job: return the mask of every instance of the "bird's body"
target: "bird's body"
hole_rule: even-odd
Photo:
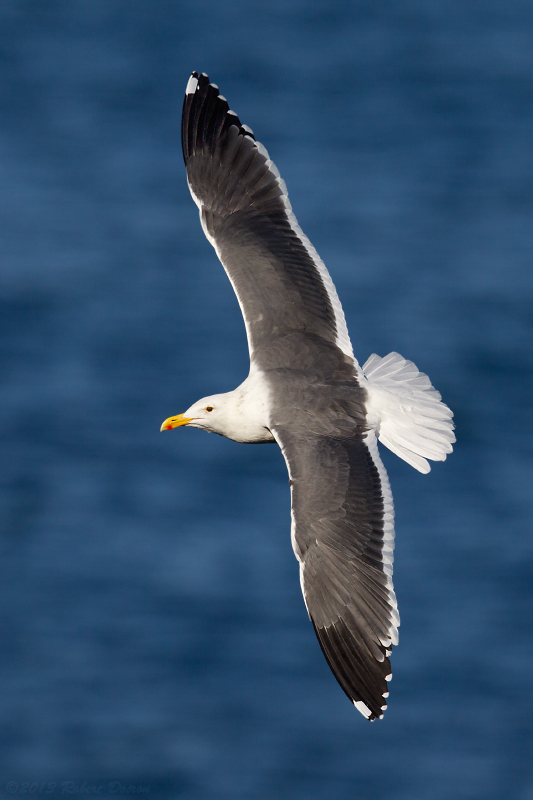
[[[373,354],[361,369],[353,354],[341,304],[326,268],[293,216],[285,185],[265,150],[231,110],[207,76],[193,73],[187,87],[183,115],[182,139],[189,186],[200,211],[202,227],[225,268],[237,295],[246,324],[251,364],[249,376],[235,391],[202,399],[182,414],[164,421],[162,430],[189,424],[246,443],[278,442],[285,458],[290,476],[292,507],[292,544],[300,566],[301,585],[307,609],[326,659],[343,690],[368,720],[383,716],[391,673],[389,659],[392,644],[396,644],[399,618],[391,579],[394,541],[393,502],[388,479],[377,449],[377,438],[422,473],[430,470],[426,457],[443,461],[454,440],[451,413],[425,375],[395,352],[382,359]]]

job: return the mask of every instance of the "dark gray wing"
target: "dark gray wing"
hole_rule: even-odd
[[[375,433],[361,427],[349,437],[342,434],[312,436],[294,434],[294,426],[282,426],[273,430],[286,459],[291,482],[293,547],[300,564],[301,585],[308,612],[323,652],[339,684],[361,713],[370,720],[383,716],[391,673],[389,657],[392,645],[397,643],[398,611],[391,578],[394,542],[393,505],[388,479],[378,453]]]
[[[295,366],[285,360],[291,354],[287,350],[275,361],[271,345],[276,338],[296,332],[339,348],[349,359],[354,358],[341,306],[330,276],[315,250],[300,229],[290,206],[285,185],[263,146],[256,142],[252,131],[243,125],[205,74],[193,73],[187,87],[182,116],[182,143],[190,190],[199,208],[202,226],[225,268],[239,300],[245,321],[251,358],[265,368]]]

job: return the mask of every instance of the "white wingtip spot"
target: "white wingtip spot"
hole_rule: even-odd
[[[371,710],[361,701],[354,701],[354,705],[359,712],[368,719],[371,715]]]
[[[390,681],[392,678],[392,673],[388,674],[390,675],[385,676],[385,680],[388,681]]]
[[[196,88],[198,84],[198,80],[195,76],[191,75],[188,82],[186,89],[186,95],[194,94],[196,90]]]
[[[256,145],[255,145],[260,153],[264,157],[268,160],[270,160],[268,152],[262,143],[256,141]]]
[[[388,698],[390,693],[389,692],[385,692],[384,694],[383,692],[383,697],[386,698]]]

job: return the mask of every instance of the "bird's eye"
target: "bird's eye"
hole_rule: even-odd
[[[208,412],[209,412],[213,411],[213,407],[209,406],[204,409]]]

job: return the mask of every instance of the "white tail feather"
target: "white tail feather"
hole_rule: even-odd
[[[426,459],[445,460],[447,454],[451,452],[455,436],[453,432],[452,412],[441,400],[441,395],[432,385],[427,375],[419,371],[414,363],[394,352],[382,358],[373,353],[364,365],[363,370],[367,379],[366,388],[368,393],[367,408],[369,421],[376,430],[379,440],[393,452],[422,473],[430,472],[430,465]]]

